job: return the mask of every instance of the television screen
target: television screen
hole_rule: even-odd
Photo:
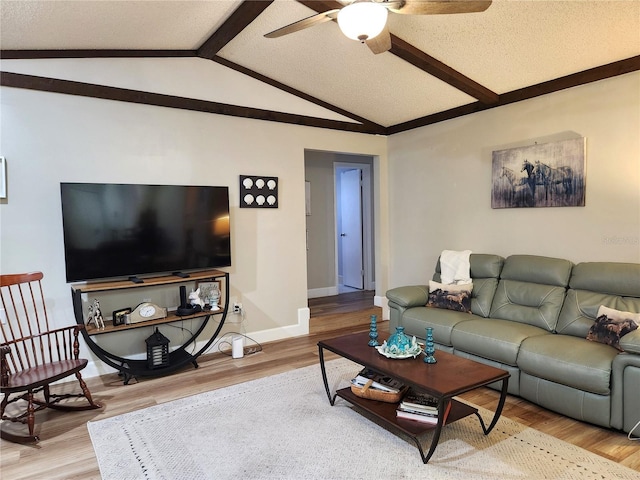
[[[143,185],[121,184],[61,183],[61,194],[66,272],[67,282],[118,277],[133,277],[144,274],[174,272],[231,266],[228,187],[210,186]]]

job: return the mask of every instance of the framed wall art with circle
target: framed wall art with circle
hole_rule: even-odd
[[[240,208],[278,208],[278,177],[259,176],[251,175],[240,175]]]

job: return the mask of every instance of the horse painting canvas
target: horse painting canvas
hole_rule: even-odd
[[[585,206],[585,164],[586,138],[573,139],[496,151],[492,155],[492,187],[491,208],[548,207]]]

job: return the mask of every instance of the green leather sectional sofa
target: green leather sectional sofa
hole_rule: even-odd
[[[640,420],[640,328],[621,337],[619,344],[623,351],[606,344],[586,339],[601,305],[625,312],[640,313],[640,264],[593,262],[574,264],[568,260],[530,255],[514,255],[505,259],[497,255],[470,254],[470,272],[473,283],[470,313],[426,306],[429,294],[428,285],[403,286],[389,290],[386,295],[390,309],[390,330],[403,325],[406,333],[424,339],[427,327],[432,327],[436,348],[470,359],[502,368],[510,372],[509,393],[520,396],[541,406],[570,417],[604,427],[630,432]],[[440,264],[439,260],[432,281],[440,282]]]

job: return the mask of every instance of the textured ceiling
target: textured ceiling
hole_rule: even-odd
[[[521,89],[616,62],[632,59],[632,70],[638,70],[640,51],[640,1],[554,0],[495,0],[485,12],[450,15],[389,15],[388,27],[394,36],[450,67],[454,73],[500,96]],[[389,127],[476,103],[478,99],[439,79],[390,52],[374,55],[366,46],[344,37],[335,22],[329,22],[276,39],[266,39],[263,34],[316,13],[313,9],[293,0],[275,0],[248,25],[224,40],[215,52],[217,58],[243,68],[252,76],[260,76],[336,108],[336,112],[353,114],[351,121],[366,121]],[[216,37],[243,1],[26,1],[0,0],[0,45],[4,58],[21,57],[13,51],[41,50],[183,50],[195,53],[208,39]],[[205,58],[194,58],[192,62],[212,62]],[[278,112],[278,103],[269,108]]]

